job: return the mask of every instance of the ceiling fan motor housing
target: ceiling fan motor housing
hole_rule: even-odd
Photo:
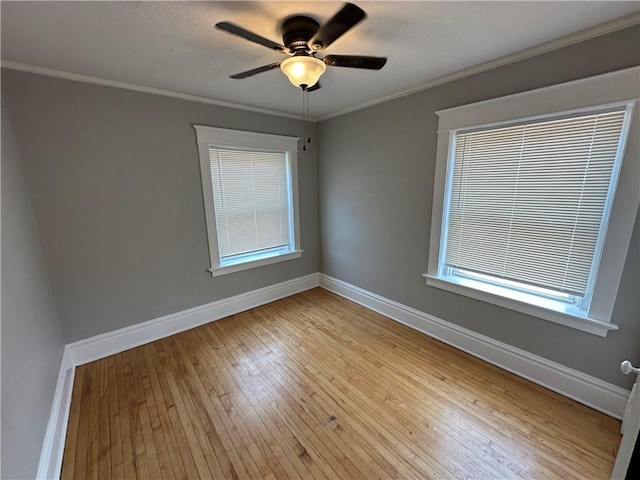
[[[319,23],[311,17],[303,16],[293,16],[284,21],[282,28],[283,34],[283,44],[289,49],[291,53],[303,52],[307,53],[309,49],[308,41],[318,32],[320,27]]]

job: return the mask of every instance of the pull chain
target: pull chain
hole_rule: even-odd
[[[305,93],[306,99],[306,115],[307,129],[307,133],[308,137],[307,138],[307,143],[311,143],[310,132],[310,127],[309,123],[310,119],[309,108],[309,103],[308,90],[305,90],[304,95]]]
[[[306,144],[311,142],[310,133],[310,129],[308,124],[310,116],[309,111],[308,89],[305,84],[301,88],[303,93],[302,116],[303,127],[302,131],[303,151],[307,151]]]
[[[302,106],[302,136],[303,146],[302,151],[306,151],[305,139],[306,135],[306,127],[307,129],[306,120],[306,115],[307,111],[305,107],[307,99],[306,94],[307,96],[306,87],[302,85],[302,101],[303,99]]]

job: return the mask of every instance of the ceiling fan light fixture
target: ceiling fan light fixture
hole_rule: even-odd
[[[301,86],[310,87],[316,84],[321,76],[326,70],[326,64],[321,60],[311,56],[294,56],[281,61],[280,68],[294,86],[302,88]]]

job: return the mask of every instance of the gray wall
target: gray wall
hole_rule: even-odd
[[[44,261],[25,186],[11,126],[2,101],[2,113],[1,220],[2,224],[1,253],[2,262],[1,285],[2,302],[1,311],[2,320],[1,329],[1,418],[2,422],[0,479],[35,478],[53,398],[58,371],[60,367],[64,345],[60,332],[60,328],[47,278]]]
[[[616,384],[629,388],[631,379],[622,375],[617,367],[622,359],[640,360],[639,266],[639,227],[636,219],[635,230],[613,316],[620,329],[602,338],[425,285],[421,274],[426,272],[427,264],[436,150],[437,110],[528,90],[640,64],[640,29],[636,26],[495,69],[319,123],[319,174],[321,250],[321,271],[327,274],[464,327]]]
[[[298,156],[302,258],[214,278],[207,271],[209,263],[198,156],[194,124],[295,136],[301,133],[301,122],[297,120],[18,72],[4,69],[2,73],[2,90],[14,128],[47,266],[65,340],[71,342],[315,272],[319,267],[316,151],[313,147]]]

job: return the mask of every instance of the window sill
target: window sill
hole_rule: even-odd
[[[277,263],[301,257],[304,250],[297,250],[294,251],[272,255],[267,257],[251,259],[233,263],[225,264],[213,267],[209,269],[213,277],[219,276],[259,267]]]
[[[501,288],[487,285],[472,280],[438,277],[424,273],[427,285],[431,286],[469,297],[536,317],[582,331],[603,337],[606,337],[609,330],[618,330],[618,325],[590,318],[581,311],[570,305],[524,293],[517,294],[519,299],[507,297],[497,293]]]

